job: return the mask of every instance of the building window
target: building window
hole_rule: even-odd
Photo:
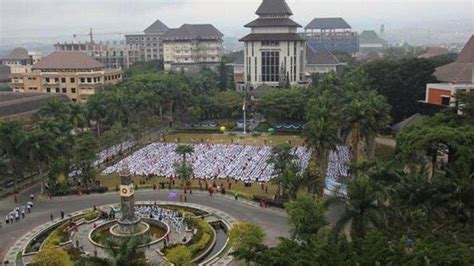
[[[73,103],[74,102],[77,102],[77,99],[76,98],[72,98]]]
[[[61,78],[61,82],[64,83],[66,82],[66,78]]]
[[[59,88],[55,88],[56,93],[59,93],[60,91],[60,89]]]
[[[279,52],[269,51],[263,51],[262,54],[262,81],[265,82],[278,82],[279,80]]]
[[[76,93],[76,88],[71,88],[71,93]]]
[[[59,82],[59,78],[55,78],[54,80],[56,83]]]
[[[51,88],[46,88],[46,92],[49,93],[51,92]]]
[[[45,78],[45,82],[49,83],[50,82],[50,78]]]
[[[80,82],[83,83],[85,83],[85,78],[80,78]]]
[[[441,104],[447,106],[451,105],[450,104],[450,96],[441,96]]]
[[[70,82],[73,83],[75,83],[75,78],[70,78]]]
[[[91,83],[92,82],[92,78],[88,77],[90,78],[87,78],[87,83]]]
[[[67,88],[62,88],[62,93],[67,93]]]
[[[279,42],[277,41],[262,41],[262,46],[279,46]]]

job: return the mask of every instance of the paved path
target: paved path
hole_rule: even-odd
[[[13,224],[4,225],[0,230],[0,257],[3,257],[10,246],[14,244],[16,239],[32,230],[33,228],[50,220],[51,213],[58,219],[61,210],[68,213],[84,209],[118,202],[119,198],[116,192],[111,193],[61,197],[50,199],[36,199],[35,205],[31,213],[25,219]],[[287,217],[280,209],[262,209],[255,203],[236,201],[230,197],[224,197],[220,195],[216,195],[211,198],[207,193],[193,191],[192,195],[188,195],[188,202],[195,203],[221,210],[230,214],[238,220],[256,223],[262,226],[266,233],[266,244],[271,245],[275,245],[279,236],[289,236],[289,227]],[[138,190],[135,195],[135,200],[141,201],[167,200],[169,191],[165,190],[161,191],[143,190]],[[0,214],[3,221],[6,214],[15,207],[12,196],[0,201]],[[39,191],[39,185],[34,186],[21,192],[18,198],[20,203],[28,202],[28,195],[33,192],[36,196]]]

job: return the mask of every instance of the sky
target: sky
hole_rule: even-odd
[[[227,36],[239,37],[249,31],[242,26],[256,17],[255,12],[262,0],[0,0],[0,44],[9,40],[44,39],[59,41],[70,40],[73,34],[86,34],[91,26],[99,39],[112,38],[124,33],[139,33],[158,18],[170,27],[177,27],[184,23],[212,23]],[[474,0],[307,0],[286,0],[294,13],[293,20],[305,26],[313,17],[343,17],[355,30],[372,29],[378,30],[381,24],[385,24],[386,31],[400,32],[408,28],[432,37],[447,31],[467,36],[474,32]]]

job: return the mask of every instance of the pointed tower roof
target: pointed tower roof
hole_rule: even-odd
[[[157,20],[143,31],[147,34],[159,33],[163,33],[169,30],[169,28],[162,22],[158,19]]]
[[[460,53],[457,58],[455,62],[445,65],[441,66],[436,69],[434,74],[439,81],[447,82],[460,83],[474,83],[474,35],[472,35],[470,39]]]
[[[256,12],[257,15],[261,16],[274,15],[278,14],[279,15],[286,15],[290,16],[294,14],[292,12],[285,0],[263,0],[262,4],[259,7]]]
[[[458,56],[455,62],[460,63],[474,63],[474,36],[473,34]]]

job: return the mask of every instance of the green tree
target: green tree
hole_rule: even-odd
[[[265,233],[261,227],[255,224],[249,223],[239,223],[234,225],[230,231],[229,236],[230,242],[235,250],[235,254],[238,254],[247,261],[249,261],[251,253],[255,251],[262,246],[263,241],[265,237]]]
[[[14,121],[5,121],[0,123],[0,148],[3,152],[3,156],[7,159],[8,171],[15,181],[15,190],[17,187],[19,179],[20,180],[24,177],[25,169],[29,166],[28,156],[27,133],[23,129],[19,123]]]
[[[144,253],[139,247],[142,243],[139,238],[135,237],[130,237],[130,238],[123,240],[119,243],[116,241],[110,240],[106,242],[106,251],[110,256],[112,265],[120,266],[121,265],[141,266],[147,265],[145,261],[145,257]]]
[[[166,252],[166,257],[169,261],[175,265],[180,266],[186,266],[193,265],[192,260],[192,254],[190,250],[186,247],[182,245],[176,245],[178,246],[174,247]]]
[[[388,103],[392,108],[391,116],[396,123],[418,112],[418,101],[425,99],[426,83],[433,83],[437,81],[433,74],[436,67],[434,63],[426,59],[420,59],[414,58],[412,59],[405,59],[396,61],[388,60],[381,60],[373,61],[361,67],[368,75],[371,88],[375,89],[380,94],[386,97]]]
[[[380,200],[380,192],[375,184],[365,175],[359,175],[349,182],[347,193],[347,200],[345,200],[345,210],[343,215],[338,220],[334,228],[336,232],[349,228],[351,237],[364,237],[370,229],[380,227],[384,225],[384,207]]]
[[[83,185],[88,188],[89,183],[95,179],[95,172],[93,168],[92,164],[96,158],[97,148],[97,144],[96,140],[93,135],[89,132],[85,132],[78,135],[74,148],[74,158],[75,168],[79,173],[79,175],[83,181]]]
[[[328,223],[325,217],[325,213],[326,209],[322,203],[319,199],[313,199],[307,196],[299,196],[296,200],[288,202],[285,206],[285,208],[288,214],[289,218],[290,225],[292,226],[292,234],[293,238],[308,241],[317,235],[318,231],[322,228],[329,224]]]

